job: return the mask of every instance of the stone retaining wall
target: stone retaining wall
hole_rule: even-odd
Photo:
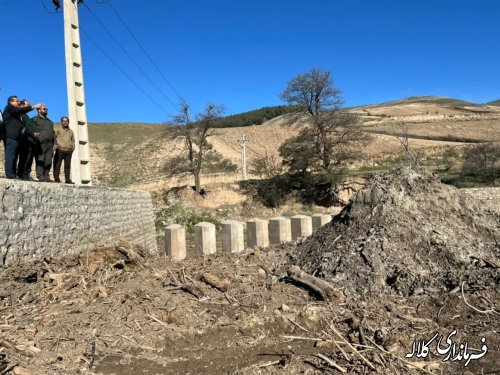
[[[144,246],[150,253],[157,253],[154,214],[151,195],[145,192],[138,192],[99,187],[78,186],[0,179],[0,265],[9,265],[32,259],[81,253],[102,246],[114,246],[120,239]]]

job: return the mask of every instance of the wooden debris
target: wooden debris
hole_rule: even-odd
[[[413,317],[408,315],[398,315],[398,317],[404,320],[414,323],[420,323],[427,324],[432,323],[434,322],[430,319],[421,318],[417,317]]]
[[[373,370],[377,371],[376,370],[375,366],[352,345],[344,338],[332,324],[329,325],[332,330],[339,338],[341,340],[356,354]]]
[[[319,358],[324,360],[326,362],[332,367],[338,370],[343,373],[347,373],[347,369],[344,368],[339,365],[331,359],[325,355],[321,354],[322,353],[318,353],[314,355]]]
[[[141,345],[134,340],[126,336],[119,334],[118,335],[118,336],[123,338],[135,345],[138,348],[144,350],[153,351],[157,351],[157,349],[152,347]]]
[[[204,272],[201,276],[201,280],[210,285],[216,288],[222,292],[226,292],[229,288],[231,283],[230,282],[230,281],[226,279],[222,279],[208,272]]]
[[[37,354],[41,352],[42,350],[34,346],[30,345],[20,344],[16,344],[13,342],[7,339],[1,339],[0,342],[0,346],[4,347],[7,349],[13,349],[17,351],[18,352],[26,354]]]
[[[288,320],[293,324],[302,330],[308,333],[310,333],[310,331],[303,327],[299,324],[291,319],[292,318],[287,317]]]
[[[187,279],[185,275],[183,275],[183,283],[179,282],[179,281],[172,272],[168,269],[168,273],[169,272],[172,279],[171,285],[172,285],[177,288],[177,287],[191,294],[196,297],[199,301],[205,301],[209,299],[210,299],[210,297],[204,293],[204,291],[198,287],[193,284],[194,283],[190,284],[187,283]]]
[[[405,364],[406,365],[412,367],[430,375],[434,375],[435,374],[426,369],[422,367],[423,368],[416,366],[414,364],[418,362],[413,362],[408,361],[405,359],[401,358],[394,354],[385,350],[385,349],[376,344],[374,341],[369,338],[367,338],[368,341],[378,349],[382,352],[389,355]]]
[[[80,258],[80,263],[88,268],[90,273],[95,274],[98,270],[109,267],[120,269],[127,267],[144,268],[143,260],[145,256],[145,252],[142,247],[122,241],[115,247],[103,247],[95,249],[84,254]]]
[[[37,354],[41,352],[42,350],[32,345],[19,344],[15,346],[16,349],[21,352],[29,352],[35,354]]]
[[[272,361],[257,365],[258,368],[263,368],[271,366],[280,364],[281,360],[274,360],[276,361]]]
[[[168,328],[168,325],[164,322],[160,320],[154,316],[150,314],[146,315],[151,319],[159,323],[165,327]]]
[[[330,340],[318,340],[320,341],[316,341],[314,345],[315,348],[321,348],[330,349],[334,347],[334,343]]]
[[[31,375],[32,373],[26,369],[22,367],[18,366],[15,366],[12,371],[13,375]]]
[[[100,296],[107,299],[108,295],[106,288],[102,285],[98,285],[96,289],[97,289],[97,296]]]
[[[340,303],[345,301],[345,297],[342,291],[333,287],[330,283],[316,277],[310,275],[303,271],[297,266],[293,266],[288,269],[288,276],[294,281],[307,287],[313,291],[317,293],[326,301]]]
[[[25,332],[26,330],[25,336],[28,341],[33,341],[38,331],[36,327],[31,327],[33,328],[26,328]]]

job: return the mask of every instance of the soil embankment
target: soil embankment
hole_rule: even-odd
[[[300,243],[248,250],[238,255],[221,254],[207,258],[193,258],[176,264],[164,258],[148,259],[140,247],[124,244],[65,259],[48,259],[0,270],[0,374],[7,374],[305,374],[343,373],[358,374],[474,374],[498,372],[500,316],[499,263],[500,222],[498,213],[486,210],[453,188],[442,185],[430,173],[398,170],[376,176],[331,223]],[[463,357],[445,361],[433,342],[425,358],[406,358],[414,343],[431,339],[436,332],[443,336],[443,344],[455,329],[454,344],[466,343],[476,359],[467,364]],[[288,279],[287,271],[294,264],[343,291],[346,298],[342,303],[328,303]],[[224,287],[217,289],[206,282],[208,274],[222,280]],[[484,355],[483,342],[488,346]]]

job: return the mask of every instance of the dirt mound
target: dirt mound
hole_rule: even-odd
[[[485,288],[500,284],[498,260],[500,253],[500,215],[482,209],[478,203],[468,198],[457,189],[443,184],[431,174],[422,170],[399,169],[375,176],[368,185],[354,196],[351,203],[332,221],[298,247],[295,261],[305,271],[332,281],[349,296],[364,297],[383,294],[395,294],[405,296],[448,292],[458,287],[465,281],[471,288]]]

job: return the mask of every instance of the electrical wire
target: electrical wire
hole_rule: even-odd
[[[92,42],[97,49],[110,60],[111,63],[136,87],[152,102],[160,109],[164,112],[170,117],[172,117],[171,113],[170,113],[151,96],[124,70],[120,67],[106,51],[98,45],[98,44],[85,30],[80,27],[81,32],[85,35],[88,40]]]
[[[6,3],[0,4],[0,7],[6,6],[10,4],[16,0],[10,0],[10,1],[8,0]]]
[[[60,11],[50,11],[47,7],[44,1],[45,0],[41,0],[41,2],[46,12],[50,14],[57,14],[62,12]]]
[[[98,4],[105,4],[109,5],[117,17],[130,35],[135,41],[144,54],[155,68],[160,75],[165,81],[175,94],[176,94],[180,101],[183,101],[183,98],[172,84],[166,77],[154,61],[134,34],[128,26],[117,10],[113,6],[110,0],[98,2]]]
[[[151,85],[155,87],[158,92],[171,104],[174,109],[178,110],[178,105],[174,104],[164,93],[158,86],[146,73],[136,61],[111,32],[106,26],[84,2],[83,4],[88,11],[113,40],[136,67],[150,83]]]

